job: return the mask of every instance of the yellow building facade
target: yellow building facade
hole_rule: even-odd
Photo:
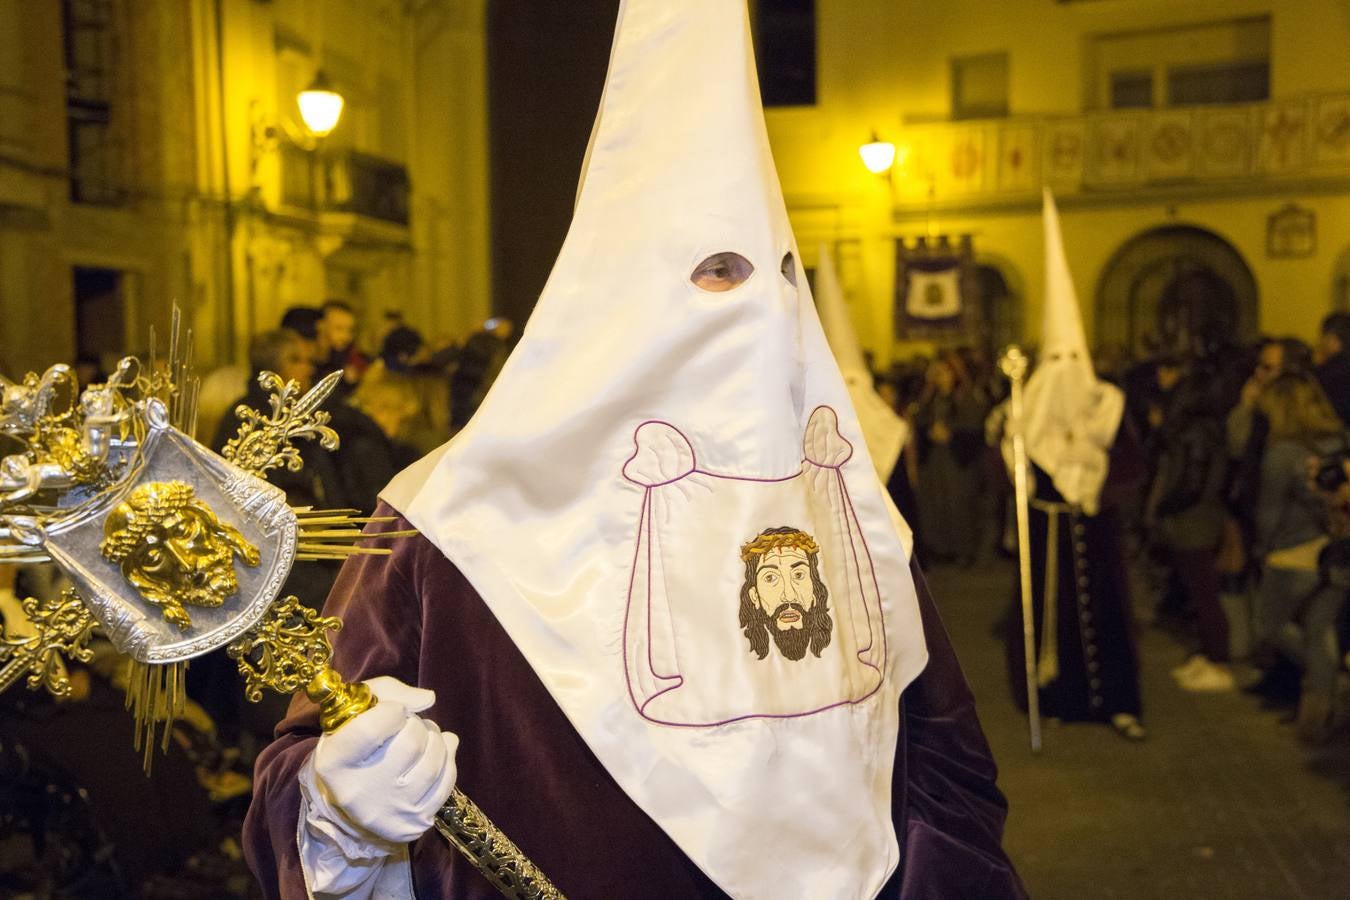
[[[1160,303],[1174,302],[1177,276],[1202,269],[1218,275],[1245,338],[1259,331],[1315,339],[1321,316],[1350,302],[1350,111],[1350,5],[1336,0],[1215,0],[1186,4],[1148,0],[950,0],[941,4],[879,0],[817,0],[816,16],[816,104],[768,110],[770,134],[799,243],[809,266],[822,240],[836,248],[861,338],[881,362],[929,347],[895,340],[893,325],[897,240],[970,235],[976,262],[998,274],[1019,323],[1009,334],[1033,342],[1038,338],[1042,290],[1041,185],[1050,185],[1059,200],[1069,257],[1089,334],[1100,347],[1138,351],[1154,336]],[[873,132],[898,148],[889,182],[864,170],[857,153]]]
[[[242,360],[250,335],[276,325],[285,307],[339,297],[354,303],[371,333],[393,312],[430,335],[462,336],[483,320],[489,310],[485,0],[0,0],[0,366],[13,373],[77,356],[145,348],[149,326],[165,327],[174,303],[186,310],[200,366]],[[317,141],[305,129],[295,99],[321,69],[346,100],[342,119],[330,136]]]
[[[394,310],[430,336],[467,334],[491,309],[486,0],[0,0],[0,365],[12,373],[80,354],[144,347],[149,325],[166,325],[173,302],[187,310],[202,366],[241,360],[250,334],[274,325],[287,306],[341,296],[358,306],[369,334]],[[835,247],[861,337],[880,363],[931,345],[898,340],[893,327],[897,241],[969,235],[977,263],[1001,286],[999,336],[1036,340],[1042,289],[1039,190],[1047,183],[1057,194],[1088,331],[1099,345],[1136,350],[1157,326],[1157,309],[1179,272],[1199,266],[1227,282],[1240,329],[1313,338],[1321,316],[1350,302],[1350,5],[1341,0],[1213,0],[1192,4],[1147,0],[902,0],[815,0],[815,104],[769,109],[771,139],[804,261],[811,266],[822,240]],[[340,126],[316,147],[301,123],[294,96],[323,70],[347,100]],[[856,151],[874,133],[898,147],[889,181],[865,171]]]

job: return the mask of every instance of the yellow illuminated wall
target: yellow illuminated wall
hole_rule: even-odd
[[[107,88],[115,162],[110,177],[124,197],[106,205],[71,200],[62,3],[0,0],[0,366],[14,374],[73,358],[77,344],[73,267],[92,267],[120,272],[124,351],[144,351],[152,324],[162,333],[175,303],[188,313],[200,368],[243,360],[250,335],[276,326],[285,307],[335,296],[355,301],[371,333],[391,309],[430,336],[465,337],[490,314],[485,0],[430,0],[413,4],[387,0],[118,0],[109,4]],[[319,152],[339,154],[354,151],[406,169],[412,188],[407,226],[339,210],[288,205],[283,188],[288,138],[305,138],[295,97],[321,67],[348,99],[343,117]]]
[[[1350,92],[1350,5],[1332,0],[1297,2],[1221,0],[1192,4],[1127,0],[1060,4],[1044,0],[950,0],[941,4],[891,0],[817,0],[818,105],[768,111],[771,140],[799,242],[809,265],[819,240],[835,241],[862,340],[884,361],[917,349],[891,340],[895,238],[929,232],[973,233],[977,254],[998,263],[1025,301],[1028,338],[1034,341],[1039,331],[1043,249],[1036,196],[966,197],[937,188],[931,207],[925,200],[929,185],[913,163],[924,151],[913,143],[930,123],[948,120],[951,110],[950,59],[994,52],[1008,52],[1010,120],[1031,122],[1043,117],[1090,118],[1104,95],[1097,81],[1094,36],[1268,17],[1271,102],[1307,98],[1314,112],[1322,98]],[[1260,179],[1225,190],[1223,183],[1140,186],[1107,193],[1081,191],[1061,203],[1067,247],[1090,335],[1093,329],[1095,290],[1104,266],[1123,243],[1148,229],[1175,224],[1196,225],[1231,242],[1249,265],[1260,289],[1262,330],[1314,338],[1319,319],[1330,310],[1343,255],[1350,247],[1350,171],[1318,171],[1299,176]],[[1303,259],[1271,259],[1266,254],[1266,218],[1292,200],[1317,214],[1317,252]],[[898,145],[912,165],[898,164],[891,187],[863,169],[856,150],[873,129]],[[1193,55],[1200,61],[1223,52],[1223,29],[1197,29]]]

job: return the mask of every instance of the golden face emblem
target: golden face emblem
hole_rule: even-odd
[[[185,630],[191,623],[184,604],[209,608],[218,607],[239,589],[234,567],[234,556],[239,555],[247,566],[259,565],[260,552],[236,529],[220,521],[208,505],[195,498],[192,486],[178,481],[142,484],[110,513],[105,523],[101,552],[106,559],[120,566],[122,574],[147,602],[160,608],[166,620]]]

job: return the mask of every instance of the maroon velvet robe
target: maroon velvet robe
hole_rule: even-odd
[[[385,674],[436,691],[437,703],[423,715],[460,736],[458,785],[571,898],[708,898],[725,896],[618,786],[582,740],[492,613],[456,567],[431,542],[419,536],[385,543],[395,550],[391,557],[356,556],[345,565],[324,610],[346,622],[336,639],[335,666],[351,681]],[[894,768],[894,821],[902,852],[902,865],[879,896],[938,898],[1024,897],[1023,889],[1000,844],[1007,803],[995,785],[996,769],[975,714],[974,701],[917,568],[915,574],[930,660],[925,671],[903,694],[902,728]],[[267,897],[305,898],[297,845],[298,775],[318,733],[316,708],[300,695],[278,729],[278,739],[258,759],[253,802],[244,827],[245,854]],[[416,841],[411,851],[415,886],[420,898],[490,898],[499,896],[480,874],[433,831]],[[381,530],[411,528],[401,516]],[[377,515],[396,515],[384,506]]]

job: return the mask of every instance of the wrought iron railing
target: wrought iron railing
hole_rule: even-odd
[[[360,216],[404,226],[409,225],[410,181],[406,168],[400,164],[351,150],[332,152],[310,151],[285,142],[281,149],[281,203],[287,207],[318,212],[332,211],[353,213]]]

